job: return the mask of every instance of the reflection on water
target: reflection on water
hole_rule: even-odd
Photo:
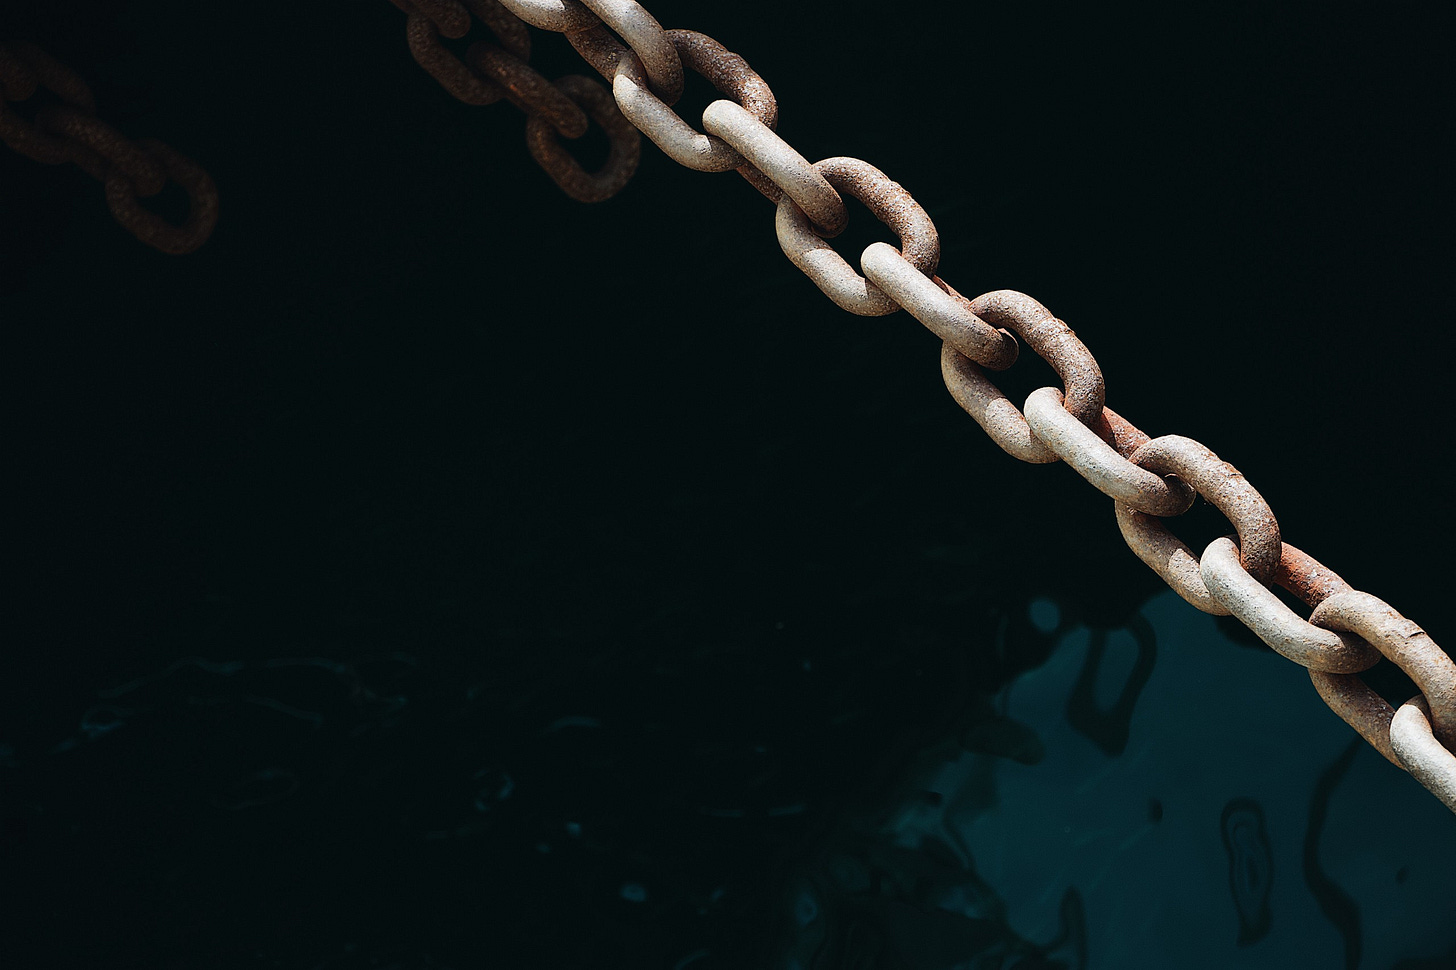
[[[1456,870],[1456,837],[1448,811],[1352,735],[1320,702],[1302,671],[1268,651],[1236,648],[1210,618],[1190,610],[1170,592],[1148,603],[1124,629],[1098,631],[1073,624],[1045,600],[1033,602],[1025,626],[1010,626],[1004,651],[1015,656],[1017,635],[1057,640],[1046,661],[1012,679],[956,746],[939,748],[908,787],[918,791],[835,837],[814,870],[824,889],[826,919],[839,920],[838,939],[813,937],[826,962],[809,963],[801,940],[787,965],[839,967],[841,950],[884,954],[864,966],[936,968],[999,966],[1154,967],[1422,966],[1419,960],[1450,960],[1450,874]]]
[[[958,621],[868,633],[851,620],[822,641],[794,641],[795,622],[766,621],[765,634],[683,650],[674,636],[654,658],[533,643],[485,658],[470,677],[433,658],[395,652],[345,660],[313,655],[230,661],[185,657],[74,706],[67,735],[38,745],[0,745],[0,767],[25,795],[5,805],[6,855],[39,886],[38,897],[72,900],[55,924],[111,918],[106,944],[66,939],[99,961],[112,948],[152,948],[211,967],[470,967],[510,954],[509,966],[733,970],[1115,970],[1170,967],[1450,969],[1456,949],[1448,902],[1456,849],[1450,813],[1351,734],[1318,700],[1302,671],[1266,650],[1236,644],[1170,594],[1151,600],[1116,629],[1088,626],[1072,606],[1038,598],[987,621],[996,637],[968,644]],[[104,881],[93,902],[73,896],[68,873],[86,870]]]

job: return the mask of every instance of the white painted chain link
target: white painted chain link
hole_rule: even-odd
[[[1010,455],[1034,464],[1062,460],[1113,500],[1118,524],[1130,548],[1190,604],[1209,614],[1233,615],[1280,654],[1307,668],[1320,697],[1367,740],[1456,813],[1456,663],[1420,628],[1374,596],[1353,589],[1325,566],[1282,540],[1272,509],[1236,469],[1197,441],[1173,434],[1152,439],[1106,406],[1103,377],[1096,360],[1066,324],[1026,294],[1001,289],[969,301],[937,275],[940,242],[930,217],[906,190],[868,162],[843,156],[810,163],[776,133],[777,105],[767,85],[743,60],[704,33],[664,29],[636,0],[468,0],[468,8],[501,36],[497,3],[529,25],[565,34],[572,45],[608,82],[619,114],[682,165],[701,171],[737,170],[777,205],[776,231],[785,254],[838,305],[858,315],[884,315],[903,308],[943,340],[942,373],[953,397]],[[555,86],[611,133],[615,153],[603,173],[586,174],[560,148],[556,136],[577,137],[585,125],[549,120],[546,93],[511,98],[529,112],[532,152],[567,193],[590,202],[608,196],[626,183],[625,138],[585,78],[566,78]],[[843,231],[848,219],[841,192],[855,197],[900,237],[901,247],[874,242],[860,256],[861,275],[825,241]],[[1064,386],[1036,389],[1019,411],[984,374],[1013,365],[1019,339],[1052,366]],[[1239,539],[1219,538],[1198,556],[1160,522],[1189,509],[1197,492],[1233,523]],[[1384,657],[1402,668],[1421,692],[1394,710],[1357,675]],[[683,91],[683,66],[703,75],[730,99],[709,103],[697,132],[671,108]],[[466,9],[454,0],[391,0],[412,16],[460,37]],[[1281,586],[1313,611],[1303,620],[1272,591]],[[510,87],[506,74],[481,62],[482,80]]]

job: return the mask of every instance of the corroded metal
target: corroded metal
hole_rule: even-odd
[[[0,98],[0,141],[44,164],[73,163],[104,184],[107,204],[117,222],[139,240],[171,255],[193,252],[210,236],[218,216],[217,190],[206,170],[157,139],[132,140],[94,115],[94,101],[88,87],[74,72],[32,44],[0,45],[0,82],[7,99],[14,93],[29,96],[42,86],[64,103],[47,105],[36,112],[34,122],[26,121]],[[174,225],[139,204],[138,198],[158,194],[169,179],[181,186],[189,198],[189,214],[182,225]]]
[[[577,0],[500,0],[501,4],[522,21],[540,29],[556,32],[564,32],[584,29],[601,22],[593,12]]]
[[[494,34],[500,46],[522,61],[529,61],[531,53],[531,43],[529,31],[525,23],[508,12],[498,0],[463,0],[464,6]]]
[[[1456,813],[1456,754],[1439,742],[1434,735],[1431,723],[1432,711],[1427,699],[1420,694],[1402,705],[1392,718],[1390,729],[1391,744],[1400,764],[1450,809]]]
[[[623,115],[673,160],[693,170],[712,172],[744,168],[745,159],[722,139],[696,131],[650,90],[645,81],[645,73],[639,58],[619,55],[612,83],[614,96]],[[765,82],[743,59],[706,35],[685,29],[666,32],[684,66],[705,77],[719,92],[736,101],[768,128],[773,128],[777,119],[777,102]]]
[[[836,191],[857,198],[882,222],[900,236],[902,257],[924,276],[933,276],[939,260],[939,237],[930,218],[906,190],[868,162],[848,157],[834,157],[815,163],[814,167]],[[809,218],[789,197],[779,200],[775,225],[780,245],[788,258],[840,307],[861,316],[879,316],[897,311],[901,307],[870,281],[859,274],[812,228]]]
[[[1352,632],[1362,637],[1403,670],[1419,688],[1429,704],[1434,736],[1449,749],[1456,752],[1456,664],[1421,628],[1377,597],[1359,590],[1334,594],[1315,607],[1309,622],[1316,626]]]
[[[1193,504],[1194,492],[1186,483],[1142,468],[1122,456],[1092,429],[1074,418],[1062,405],[1063,393],[1052,386],[1032,391],[1023,408],[1025,419],[1031,430],[1046,446],[1097,489],[1112,498],[1141,512],[1157,516],[1174,516],[1182,514]]]
[[[1094,358],[1069,327],[1033,298],[1017,291],[999,289],[970,301],[969,311],[990,326],[1007,328],[1044,359],[1064,381],[1066,406],[1078,420],[1094,428],[1108,441],[1112,432],[1104,415],[1104,387],[1102,373]],[[1008,454],[1031,463],[1057,462],[1057,455],[1034,435],[1021,411],[986,377],[978,366],[947,343],[942,349],[942,375],[954,399]],[[1131,431],[1131,426],[1108,410],[1118,427]]]
[[[44,130],[6,106],[6,101],[17,102],[28,100],[40,88],[46,89],[64,104],[88,113],[94,113],[94,98],[84,81],[67,67],[34,45],[22,41],[0,46],[0,71],[8,79],[5,84],[5,99],[0,100],[0,140],[12,149],[42,164],[76,163],[94,177],[100,177],[103,167],[100,158],[79,144]]]
[[[438,33],[453,39],[461,38],[468,32],[470,24],[470,14],[459,0],[390,0],[394,5],[408,15],[422,17],[432,24]]]
[[[441,30],[436,22],[418,13],[410,13],[407,19],[406,36],[409,49],[416,63],[429,74],[452,96],[464,103],[481,106],[496,103],[506,94],[501,87],[475,73],[441,42]]]
[[[1014,333],[1051,367],[1064,382],[1065,408],[1082,423],[1090,425],[1099,418],[1105,402],[1105,385],[1100,367],[1088,349],[1076,336],[1073,330],[1032,297],[1014,290],[998,290],[983,294],[971,301],[971,311],[993,327],[1003,327]]]
[[[1391,743],[1390,726],[1395,710],[1378,694],[1369,688],[1359,676],[1354,674],[1331,674],[1311,669],[1308,674],[1320,698],[1368,743],[1398,768],[1403,766]]]
[[[36,124],[62,140],[84,149],[72,158],[94,177],[104,180],[111,171],[124,175],[135,187],[136,193],[144,197],[157,194],[165,184],[167,177],[159,163],[116,129],[94,115],[69,106],[51,105],[36,112]]]
[[[609,154],[601,169],[593,173],[586,172],[558,141],[555,129],[546,120],[534,115],[528,117],[526,130],[528,149],[538,164],[567,195],[582,202],[598,202],[614,196],[630,179],[640,159],[640,137],[638,131],[618,112],[610,93],[591,79],[577,75],[568,75],[554,81],[557,87],[580,106],[608,135],[610,142]]]
[[[681,97],[684,84],[683,68],[675,47],[657,20],[635,0],[581,0],[605,25],[621,37],[641,61],[653,91],[665,104],[672,105]]]
[[[171,223],[138,204],[136,191],[129,178],[119,172],[108,174],[106,181],[106,200],[114,218],[140,240],[166,253],[178,255],[193,252],[208,239],[217,222],[219,210],[218,192],[210,176],[200,165],[161,142],[151,139],[140,139],[137,144],[160,163],[167,177],[183,189],[189,200],[189,213],[181,225]]]
[[[909,262],[899,250],[885,243],[877,242],[869,245],[861,256],[861,267],[866,277],[891,300],[904,309],[954,349],[980,366],[993,370],[1004,370],[1013,364],[1018,353],[1015,338],[1007,331],[995,328],[979,318],[971,309],[970,301],[933,274],[928,276]]]
[[[564,137],[574,139],[586,134],[589,123],[586,112],[564,92],[525,62],[502,48],[486,42],[477,42],[466,52],[466,61],[474,71],[494,82],[509,100],[529,116],[544,119]]]
[[[944,381],[953,398],[982,428],[1002,450],[1022,461],[1030,463],[1049,463],[1059,461],[1058,457],[1032,433],[1020,411],[993,382],[986,378],[977,364],[959,352],[948,341],[942,344],[941,368]]]
[[[1281,556],[1281,541],[1277,522],[1264,499],[1231,464],[1223,461],[1203,444],[1183,436],[1168,435],[1150,440],[1129,458],[1132,462],[1159,474],[1175,474],[1221,511],[1234,525],[1240,540],[1240,560],[1245,570],[1259,582],[1271,582]],[[1202,578],[1197,557],[1156,518],[1118,504],[1116,510],[1118,524],[1129,547],[1187,601],[1203,611],[1225,615],[1229,609],[1210,593]]]
[[[704,112],[703,123],[706,130],[729,144],[803,210],[814,224],[819,235],[828,238],[842,231],[847,221],[847,214],[841,197],[820,172],[778,135],[742,106],[726,99],[711,102]]]
[[[1247,573],[1240,563],[1238,548],[1229,538],[1221,537],[1210,543],[1201,556],[1200,576],[1211,594],[1238,619],[1276,652],[1306,668],[1332,673],[1355,673],[1373,667],[1381,658],[1380,652],[1356,634],[1321,628],[1302,619],[1270,590]],[[1294,547],[1284,544],[1281,559],[1289,558]]]

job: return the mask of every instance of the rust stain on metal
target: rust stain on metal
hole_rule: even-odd
[[[208,239],[218,219],[219,206],[217,190],[209,174],[195,162],[161,142],[151,139],[140,139],[137,144],[160,163],[167,176],[186,192],[189,202],[189,213],[181,225],[172,224],[137,203],[135,190],[129,179],[119,172],[108,174],[106,181],[106,199],[115,219],[140,240],[166,253],[178,255],[193,252]]]
[[[458,0],[391,0],[392,4],[408,15],[421,17],[433,25],[440,34],[453,39],[461,38],[468,32],[470,24],[470,14]]]
[[[452,96],[464,103],[481,106],[492,104],[500,100],[505,93],[500,87],[481,77],[459,60],[440,40],[441,31],[434,21],[418,13],[411,13],[407,19],[406,34],[409,49],[417,64],[428,73]]]
[[[1105,401],[1105,385],[1100,367],[1091,353],[1068,326],[1032,297],[1014,290],[996,290],[971,300],[971,311],[993,327],[1004,327],[1014,333],[1053,368],[1064,383],[1065,408],[1081,422],[1090,426],[1101,414]]]
[[[1380,599],[1368,593],[1352,590],[1331,595],[1315,607],[1310,619],[1312,624],[1330,629],[1351,631],[1364,638],[1404,671],[1418,687],[1430,705],[1432,726],[1435,737],[1450,750],[1456,751],[1456,664],[1429,636],[1424,630]]]
[[[526,131],[528,149],[536,161],[567,195],[583,202],[599,202],[611,197],[624,187],[635,171],[640,157],[640,134],[618,111],[610,93],[587,77],[569,75],[554,81],[556,87],[578,104],[608,135],[610,142],[609,155],[601,169],[590,174],[560,145],[554,128],[546,121],[534,115],[528,117]]]
[[[1134,463],[1160,474],[1174,474],[1186,482],[1224,514],[1236,528],[1240,542],[1240,561],[1247,572],[1261,583],[1271,583],[1282,554],[1281,539],[1277,522],[1268,504],[1238,470],[1197,441],[1180,435],[1166,435],[1149,441],[1130,457]]]
[[[933,276],[939,260],[939,239],[932,221],[905,189],[869,163],[850,157],[834,157],[815,163],[813,167],[837,193],[847,194],[862,201],[874,216],[900,236],[901,254],[907,263],[925,277]],[[873,283],[858,273],[813,229],[810,219],[790,198],[780,199],[775,226],[782,249],[791,261],[839,306],[859,315],[876,316],[894,312],[902,308]]]
[[[648,88],[644,65],[633,53],[619,52],[612,81],[614,95],[622,114],[675,161],[694,170],[712,172],[736,169],[743,173],[755,170],[733,147],[716,136],[696,131]],[[711,38],[694,31],[676,30],[665,32],[685,67],[705,77],[719,91],[738,103],[770,129],[777,121],[777,103],[766,83],[741,58]]]
[[[472,45],[466,53],[466,61],[472,69],[490,80],[503,91],[506,97],[529,116],[543,118],[565,137],[575,139],[586,134],[589,124],[586,112],[570,97],[524,61],[497,45],[482,41]]]
[[[1201,556],[1201,577],[1210,591],[1239,620],[1269,646],[1286,658],[1307,668],[1333,673],[1354,673],[1368,669],[1381,661],[1381,653],[1374,647],[1354,633],[1326,629],[1307,622],[1294,613],[1273,591],[1250,576],[1239,562],[1238,548],[1227,536],[1212,540]],[[1286,558],[1293,547],[1284,544]]]

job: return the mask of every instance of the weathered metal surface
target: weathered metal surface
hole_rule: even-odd
[[[14,150],[44,164],[76,163],[94,177],[101,177],[103,166],[99,158],[77,143],[44,130],[6,106],[6,101],[19,102],[27,100],[43,87],[65,104],[88,113],[94,113],[94,100],[87,85],[72,71],[33,44],[13,42],[0,47],[0,75],[6,78],[4,86],[5,99],[0,99],[0,140]]]
[[[559,89],[584,109],[589,116],[601,126],[610,139],[609,154],[601,169],[590,174],[560,145],[554,128],[546,120],[535,115],[528,116],[526,132],[528,148],[536,161],[567,195],[582,202],[598,202],[614,196],[629,181],[637,166],[640,156],[640,137],[638,132],[618,111],[610,93],[594,81],[580,75],[568,75],[553,82]]]
[[[217,191],[208,173],[197,164],[156,139],[131,140],[95,115],[90,90],[74,72],[32,44],[0,45],[0,84],[6,97],[0,100],[0,141],[38,161],[52,165],[70,161],[104,184],[107,204],[117,222],[139,240],[171,255],[195,251],[211,234],[218,215]],[[169,179],[178,183],[189,196],[189,214],[182,225],[174,225],[138,203],[138,198],[159,194]],[[31,123],[6,104],[13,94],[33,95],[38,88],[45,88],[64,103],[40,107]]]
[[[1240,559],[1246,571],[1261,583],[1271,583],[1281,555],[1281,540],[1278,525],[1267,503],[1238,470],[1200,443],[1184,436],[1166,435],[1150,441],[1131,456],[1131,462],[1158,473],[1177,475],[1222,512],[1234,525],[1240,540]],[[1138,548],[1150,549],[1149,534],[1167,530],[1160,522],[1149,517],[1137,519],[1119,517],[1126,541],[1141,556]],[[1180,576],[1206,595],[1201,575]]]
[[[463,0],[464,6],[492,32],[501,46],[522,61],[529,61],[531,54],[531,40],[527,25],[504,8],[498,0]]]
[[[1186,602],[1203,612],[1215,615],[1230,615],[1230,611],[1207,588],[1202,579],[1199,558],[1189,547],[1165,528],[1158,518],[1139,512],[1120,503],[1114,503],[1117,524],[1129,548]]]
[[[861,257],[861,267],[866,277],[892,301],[907,311],[937,336],[980,366],[993,370],[1004,370],[1015,362],[1018,351],[1016,340],[1009,332],[992,327],[975,315],[968,300],[935,275],[927,275],[910,263],[898,249],[885,243],[878,242],[868,245]]]
[[[1395,766],[1404,767],[1391,744],[1390,726],[1395,710],[1378,694],[1369,688],[1359,676],[1354,674],[1333,674],[1309,669],[1310,679],[1322,700],[1365,740]]]
[[[1418,695],[1402,705],[1394,714],[1389,728],[1391,744],[1400,764],[1450,809],[1456,813],[1456,756],[1435,738],[1431,723],[1431,708],[1425,696]]]
[[[847,214],[841,197],[820,172],[777,134],[746,109],[732,101],[719,100],[711,103],[703,113],[704,128],[729,144],[785,194],[798,205],[814,224],[819,235],[828,239],[842,231],[847,222]]]
[[[1329,629],[1353,632],[1362,637],[1403,670],[1419,688],[1429,704],[1434,735],[1446,748],[1456,751],[1456,663],[1416,624],[1370,593],[1353,590],[1332,595],[1315,607],[1310,619],[1313,625]]]
[[[118,171],[108,173],[105,184],[107,204],[114,218],[140,240],[166,253],[180,255],[194,251],[208,239],[217,222],[219,210],[218,194],[210,175],[197,163],[157,140],[141,139],[136,144],[159,162],[167,177],[178,184],[185,192],[189,201],[188,215],[181,225],[173,224],[138,204],[136,188],[127,176]]]
[[[407,44],[416,63],[429,74],[452,96],[464,103],[483,106],[498,102],[505,93],[500,87],[481,77],[459,60],[441,41],[441,30],[436,22],[418,13],[410,13],[406,25]]]
[[[498,0],[503,6],[522,21],[537,28],[555,32],[564,32],[584,29],[599,23],[599,18],[589,9],[577,0]]]
[[[635,0],[581,0],[604,24],[622,38],[641,61],[654,94],[670,106],[682,96],[684,82],[683,68],[675,48],[658,21]]]
[[[1092,425],[1101,413],[1105,402],[1105,387],[1102,372],[1094,357],[1069,326],[1032,297],[1014,290],[999,290],[982,294],[971,301],[971,311],[993,327],[1005,327],[1016,335],[1039,356],[1048,363],[1063,381],[1066,409],[1082,423]]]
[[[470,12],[457,0],[391,0],[394,6],[409,15],[422,17],[432,24],[440,34],[453,39],[461,38],[468,32],[470,25]]]
[[[1032,391],[1023,408],[1025,418],[1032,431],[1044,444],[1097,489],[1112,498],[1141,512],[1157,516],[1177,516],[1188,510],[1194,499],[1194,491],[1179,479],[1165,477],[1140,467],[1120,455],[1091,428],[1075,419],[1062,405],[1063,393],[1051,386]]]
[[[941,366],[943,379],[953,398],[1003,450],[1017,459],[1030,463],[1052,463],[1060,459],[1035,436],[1016,405],[992,382],[985,376],[974,362],[959,352],[947,341],[942,345]]]
[[[933,276],[939,260],[939,239],[931,219],[905,189],[869,163],[854,158],[836,157],[818,161],[814,167],[836,191],[859,199],[876,218],[896,232],[901,241],[901,252],[907,263],[924,275]],[[879,316],[897,311],[902,307],[852,267],[833,247],[814,231],[806,214],[788,197],[779,200],[775,224],[780,245],[788,258],[840,307],[861,316]]]
[[[1221,537],[1210,543],[1201,555],[1201,578],[1213,596],[1247,627],[1281,655],[1307,668],[1333,673],[1354,673],[1368,669],[1382,660],[1379,651],[1355,634],[1321,628],[1301,619],[1270,590],[1247,573],[1240,564],[1238,548],[1229,538]],[[1283,558],[1293,548],[1285,544]]]
[[[614,96],[623,115],[677,163],[694,170],[712,172],[743,168],[746,164],[742,155],[721,139],[695,130],[649,89],[640,60],[635,57],[619,56],[612,83]],[[776,101],[766,83],[738,56],[711,38],[693,31],[675,30],[666,32],[685,66],[705,77],[719,92],[736,101],[767,127],[773,128],[777,119]]]
[[[473,70],[493,81],[509,100],[529,116],[542,118],[566,138],[575,139],[585,135],[589,125],[587,113],[565,93],[528,64],[504,49],[486,42],[477,42],[467,50],[466,61]]]

